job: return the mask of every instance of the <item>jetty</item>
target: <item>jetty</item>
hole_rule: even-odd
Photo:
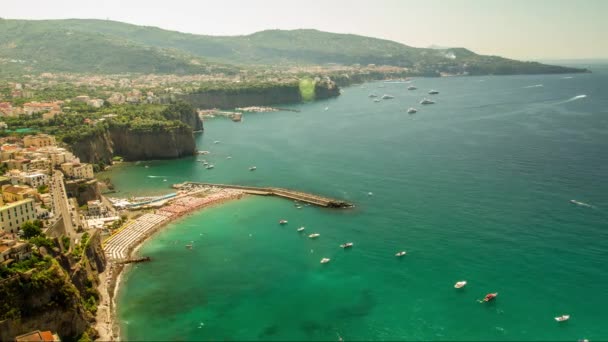
[[[136,263],[147,262],[151,260],[151,258],[147,256],[145,257],[135,258],[125,259],[117,261],[115,262],[118,264],[127,264]]]
[[[233,189],[242,191],[243,193],[264,196],[275,196],[323,207],[330,208],[350,208],[355,206],[353,204],[345,201],[294,190],[282,188],[270,187],[258,187],[222,184],[191,182],[186,182],[178,184],[174,184],[173,187],[178,190],[196,187],[213,187],[227,189]]]

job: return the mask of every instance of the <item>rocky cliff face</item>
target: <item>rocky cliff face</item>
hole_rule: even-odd
[[[65,184],[68,197],[75,197],[77,200],[79,205],[87,204],[88,201],[99,199],[101,194],[97,180],[77,180],[75,181],[67,181]]]
[[[336,83],[330,80],[323,80],[315,83],[315,99],[319,100],[334,97],[340,96],[340,90]]]
[[[74,340],[87,331],[95,335],[91,328],[94,318],[84,305],[87,300],[95,302],[99,295],[96,290],[98,283],[98,273],[105,269],[106,262],[98,232],[93,232],[84,250],[84,256],[76,262],[71,255],[61,254],[56,256],[57,260],[46,270],[25,272],[11,278],[0,281],[0,309],[0,341],[13,341],[16,336],[35,330],[49,330],[57,332],[63,340]]]
[[[142,131],[127,129],[111,129],[110,132],[111,139],[114,145],[114,153],[129,161],[139,160],[160,159],[169,159],[194,155],[196,147],[192,131],[190,128],[179,128],[167,131]]]
[[[113,154],[113,143],[109,133],[106,129],[103,134],[94,135],[89,138],[77,141],[70,146],[74,154],[79,157],[82,162],[89,163],[97,163],[101,161],[107,164],[111,161]]]
[[[216,89],[183,95],[181,99],[186,102],[197,108],[230,108],[252,106],[264,106],[282,104],[297,103],[303,101],[297,84],[293,85],[278,85],[272,87],[256,88],[245,88],[236,90],[230,89]]]

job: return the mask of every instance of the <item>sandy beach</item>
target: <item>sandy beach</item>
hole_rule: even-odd
[[[104,241],[104,250],[106,254],[107,262],[105,271],[99,274],[99,283],[98,290],[100,294],[100,300],[96,316],[96,322],[94,326],[99,335],[96,341],[120,341],[120,327],[116,315],[116,297],[122,281],[123,269],[130,266],[116,262],[111,256],[109,245],[121,243],[121,247],[118,253],[114,251],[114,255],[123,256],[125,260],[133,257],[145,241],[166,225],[198,210],[242,198],[245,194],[241,191],[230,189],[204,188],[184,193],[169,201],[165,206],[153,211],[154,214],[145,214],[133,222],[126,223],[124,228]],[[142,222],[145,231],[138,230],[138,223],[146,220],[152,215],[162,218],[149,222]],[[204,192],[206,196],[198,197]]]

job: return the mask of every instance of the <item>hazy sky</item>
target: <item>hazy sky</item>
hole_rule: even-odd
[[[426,47],[432,44],[454,47],[461,46],[483,54],[492,54],[521,59],[600,58],[608,58],[608,0],[360,0],[166,0],[0,0],[0,17],[14,19],[90,18],[108,19],[192,33],[216,35],[232,35],[247,34],[266,29],[282,29],[313,28],[326,31],[358,34],[394,40],[411,46]]]

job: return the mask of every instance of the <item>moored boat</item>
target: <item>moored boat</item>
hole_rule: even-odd
[[[305,230],[305,227],[303,226],[296,229],[298,230],[296,231],[301,232]]]
[[[349,248],[353,246],[353,243],[351,242],[346,242],[348,243],[341,244],[340,247],[343,248]]]
[[[482,302],[489,302],[493,300],[497,297],[498,293],[489,293],[482,299],[484,300],[479,300],[480,304]]]
[[[385,99],[393,99],[394,97],[394,96],[386,94],[385,94],[380,98]]]
[[[421,104],[423,105],[434,104],[435,102],[431,100],[424,98],[426,99],[421,100],[420,103]]]
[[[416,109],[412,107],[410,107],[409,109],[408,107],[407,113],[409,114],[413,114],[417,112],[417,109]]]
[[[454,288],[458,288],[456,289],[462,288],[467,285],[467,281],[459,281],[455,283]]]
[[[310,234],[308,237],[312,239],[316,238],[320,236],[320,234],[316,233],[312,233],[314,234]]]
[[[428,94],[433,95],[439,94],[439,92],[435,90],[430,90],[428,93]]]
[[[410,86],[406,89],[409,90],[415,90],[418,88],[414,86]]]
[[[288,221],[283,219],[282,218],[279,222],[279,224],[284,225],[288,223]]]
[[[399,251],[401,252],[397,252],[395,255],[395,256],[400,257],[404,256],[405,254],[406,256],[406,251]]]
[[[250,169],[248,170],[253,171],[257,169],[257,167],[256,166],[252,166],[248,168]]]
[[[330,258],[322,258],[320,262],[322,264],[328,263],[330,260]]]
[[[571,315],[563,315],[553,318],[558,322],[563,322],[569,320],[570,316]]]

